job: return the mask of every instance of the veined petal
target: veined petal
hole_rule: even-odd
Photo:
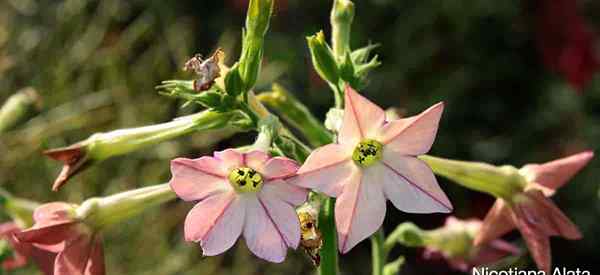
[[[229,207],[224,211],[220,218],[215,219],[213,225],[202,239],[200,242],[203,250],[203,255],[208,256],[212,256],[220,254],[224,252],[233,246],[242,232],[245,221],[246,212],[244,198],[236,197],[231,203]]]
[[[268,261],[279,263],[284,261],[286,255],[288,244],[294,240],[286,240],[282,230],[275,223],[272,216],[267,211],[265,206],[256,198],[246,200],[246,204],[247,217],[243,232],[246,243],[250,251],[257,256]]]
[[[584,167],[587,165],[594,155],[593,151],[585,151],[571,156],[540,164],[529,164],[525,166],[520,170],[525,176],[529,182],[534,182],[552,190],[556,190],[564,185],[577,173]],[[547,196],[551,195],[552,192],[546,192]]]
[[[245,154],[244,154],[233,149],[227,149],[222,151],[216,152],[214,154],[215,158],[216,158],[222,161],[222,164],[227,173],[232,170],[232,169],[241,167],[246,166]]]
[[[511,216],[512,211],[506,203],[501,199],[497,199],[496,201],[485,217],[480,230],[474,241],[475,245],[481,245],[490,242],[499,238],[509,232],[515,229],[515,225]]]
[[[234,235],[236,230],[241,230],[235,226],[241,227],[243,223],[243,208],[241,215],[235,207],[238,204],[233,204],[236,198],[234,191],[218,194],[210,197],[200,202],[193,207],[188,214],[185,221],[184,231],[186,240],[197,242],[207,239],[208,234],[213,232],[213,234]],[[236,236],[232,236],[228,247],[221,249],[224,251],[233,245],[239,235],[239,231]],[[227,223],[229,228],[222,230],[217,230]],[[227,244],[222,245],[227,247]],[[202,245],[204,249],[204,243]]]
[[[375,181],[373,177],[375,171],[371,169],[364,169],[364,175],[359,171],[355,172],[344,185],[344,189],[340,196],[337,198],[335,208],[335,217],[338,234],[338,245],[341,253],[346,253],[357,244],[371,235],[381,227],[385,216],[386,208],[386,201],[383,192],[381,183]]]
[[[266,180],[270,180],[286,178],[290,177],[296,174],[299,168],[299,166],[295,161],[288,158],[282,157],[275,157],[268,160],[262,169],[263,170],[256,170],[263,175]]]
[[[385,120],[385,114],[384,110],[359,94],[349,86],[346,86],[345,93],[345,109],[342,123],[338,138],[339,143],[342,144],[354,147],[357,143],[366,138],[372,138],[376,136],[380,127],[382,127]]]
[[[87,275],[104,275],[105,273],[104,253],[103,250],[102,239],[98,236],[96,236],[92,244],[90,255],[87,265],[86,270],[84,274]]]
[[[297,172],[297,176],[291,178],[289,182],[295,185],[311,189],[315,189],[332,197],[337,197],[343,189],[342,183],[350,176],[353,171],[358,169],[351,159],[351,153],[346,146],[335,144],[328,144],[317,149],[312,152],[304,163]]]
[[[539,269],[546,272],[546,274],[550,274],[551,264],[551,254],[549,238],[544,232],[540,232],[538,227],[529,223],[521,211],[519,207],[515,207],[513,214],[513,218],[527,245],[529,251]]]
[[[91,248],[91,236],[82,233],[79,237],[67,242],[63,251],[58,254],[55,261],[54,272],[55,275],[83,275],[85,271],[90,256]]]
[[[201,200],[213,194],[224,192],[231,189],[231,187],[226,177],[228,172],[220,160],[210,157],[203,157],[195,160],[183,158],[177,158],[171,162],[171,169],[172,177],[170,181],[170,187],[180,198],[186,201],[194,201]]]
[[[259,201],[266,213],[277,229],[287,246],[294,249],[297,249],[300,239],[300,225],[298,217],[293,206],[277,197],[272,196],[268,193],[261,193],[258,197]]]
[[[537,204],[540,208],[544,215],[548,225],[553,227],[555,229],[553,231],[558,235],[568,239],[581,239],[582,235],[575,224],[573,224],[567,216],[548,198],[538,191],[529,191],[528,194],[529,198],[535,200]]]
[[[62,221],[55,224],[41,227],[35,225],[31,228],[14,234],[15,236],[20,242],[31,243],[40,248],[54,252],[62,251],[63,243],[64,241],[79,237],[76,230],[79,222],[73,221]]]
[[[415,213],[432,213],[436,212],[447,213],[452,211],[453,207],[449,200],[443,191],[439,186],[435,177],[429,166],[422,161],[416,158],[408,156],[398,156],[397,153],[389,151],[384,148],[382,163],[389,170],[385,175],[391,175],[395,173],[396,177],[389,176],[385,180],[385,189],[386,195],[394,204],[399,209],[406,212]]]
[[[266,164],[270,157],[268,154],[262,151],[258,150],[254,150],[252,151],[244,154],[244,162],[245,160],[244,166],[246,166],[255,170],[264,175],[263,171]]]
[[[260,192],[261,195],[264,194],[264,196],[270,196],[278,198],[294,206],[298,206],[304,203],[307,198],[308,190],[291,184],[283,180],[275,180],[271,181],[267,181],[263,186]]]
[[[52,202],[41,205],[34,210],[33,217],[38,227],[44,224],[53,224],[57,222],[70,221],[73,219],[74,211],[75,208],[73,204],[66,203],[62,202]]]
[[[380,131],[378,140],[384,144],[386,149],[393,151],[399,154],[414,156],[425,154],[429,151],[435,139],[437,132],[440,119],[444,108],[444,104],[440,102],[426,110],[420,114],[412,117],[391,121],[385,124]]]

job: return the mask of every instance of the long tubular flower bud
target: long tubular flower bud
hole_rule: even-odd
[[[458,161],[424,155],[418,158],[424,161],[430,166],[434,173],[445,177],[467,188],[478,191],[490,194],[498,198],[509,199],[515,194],[523,190],[526,185],[526,180],[519,172],[516,168],[508,165],[500,167],[480,162]]]
[[[98,133],[91,136],[85,140],[70,146],[46,151],[45,154],[54,159],[64,162],[63,169],[55,181],[53,186],[53,190],[57,190],[68,181],[68,179],[88,166],[97,162],[102,161],[111,157],[126,154],[139,149],[188,134],[194,131],[204,131],[222,128],[227,125],[235,122],[241,114],[238,112],[231,112],[223,113],[207,110],[196,114],[179,118],[170,122],[154,125],[135,128],[122,129],[104,133]]]
[[[30,115],[34,114],[39,111],[41,101],[39,96],[36,91],[31,88],[25,88],[10,96],[0,108],[0,133],[10,130]]]

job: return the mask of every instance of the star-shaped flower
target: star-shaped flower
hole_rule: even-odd
[[[0,224],[0,240],[8,242],[9,245],[12,249],[12,255],[2,260],[1,267],[3,270],[8,271],[22,267],[26,265],[29,259],[32,259],[34,263],[38,266],[43,273],[48,275],[52,274],[52,263],[54,260],[54,254],[39,249],[31,245],[31,244],[19,242],[13,235],[21,231],[21,228],[13,222],[8,222]]]
[[[315,189],[337,199],[335,209],[335,213],[339,242],[339,250],[344,254],[358,243],[371,235],[382,225],[386,210],[386,199],[390,200],[396,208],[406,212],[415,213],[451,212],[452,206],[445,194],[440,188],[430,168],[415,156],[425,154],[430,148],[435,138],[443,108],[442,102],[437,104],[417,116],[387,122],[384,110],[360,95],[350,87],[346,87],[345,96],[345,107],[343,120],[336,143],[323,146],[312,152],[306,161],[298,171],[298,176],[294,178],[293,183],[302,187]]]
[[[75,218],[75,206],[71,204],[60,202],[53,202],[41,206],[36,209],[33,216],[35,223],[33,227],[15,234],[15,236],[20,242],[29,243],[40,249],[54,253],[58,253],[54,263],[54,275],[104,275],[105,273],[102,243],[100,236],[89,227],[79,220]]]
[[[481,266],[493,264],[508,256],[521,254],[519,248],[501,239],[496,239],[476,247],[473,243],[473,240],[481,228],[482,222],[476,219],[460,220],[454,217],[449,217],[443,227],[433,230],[427,231],[425,240],[426,248],[423,255],[425,259],[445,259],[452,268],[465,272],[468,272],[471,268]]]
[[[214,157],[203,157],[196,159],[179,158],[172,161],[171,166],[172,178],[169,184],[180,198],[186,201],[199,201],[186,217],[184,231],[186,240],[197,242],[202,246],[204,255],[210,256],[222,253],[234,245],[239,236],[243,233],[248,248],[259,257],[272,262],[281,262],[285,259],[287,248],[297,248],[300,240],[300,226],[294,207],[298,206],[306,200],[307,193],[305,189],[288,184],[285,180],[296,173],[298,166],[293,160],[281,157],[272,157],[261,151],[242,153],[232,149],[227,150],[214,153]]]
[[[530,252],[539,269],[549,274],[551,266],[551,255],[549,237],[554,236],[561,236],[568,239],[580,239],[582,236],[578,229],[549,198],[557,189],[561,187],[590,161],[593,156],[593,152],[588,151],[542,164],[529,164],[520,169],[519,173],[527,180],[527,184],[522,192],[518,192],[510,200],[498,199],[490,210],[485,218],[481,231],[475,240],[475,244],[482,244],[498,238],[512,230],[516,227],[521,233],[526,242]]]

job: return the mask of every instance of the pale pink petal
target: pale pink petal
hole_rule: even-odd
[[[85,275],[104,275],[105,273],[104,252],[101,238],[98,236],[96,236],[94,241],[93,241],[88,262],[86,268]]]
[[[294,206],[298,206],[304,203],[307,198],[308,190],[291,184],[283,180],[272,180],[274,181],[269,181],[264,184],[260,192],[262,195],[263,193],[267,196],[271,196],[276,197]]]
[[[290,204],[268,192],[264,192],[258,195],[259,202],[263,207],[267,215],[274,225],[288,247],[295,249],[297,248],[300,240],[300,227],[299,220],[293,205]]]
[[[488,265],[497,262],[503,258],[512,255],[519,255],[520,251],[518,247],[511,244],[505,241],[501,240],[494,240],[489,243],[478,248],[476,255],[472,257],[469,261],[471,266],[475,266]]]
[[[281,228],[277,227],[270,213],[266,210],[264,205],[256,198],[246,200],[246,206],[247,216],[243,234],[247,245],[250,251],[257,256],[268,261],[278,263],[282,262],[285,258],[288,246],[293,240],[286,240]]]
[[[270,156],[266,153],[262,151],[256,150],[252,151],[244,154],[245,158],[245,162],[244,166],[251,168],[255,170],[264,175],[264,174],[263,170],[265,165],[270,158]]]
[[[213,227],[211,228],[200,242],[203,250],[203,255],[208,256],[212,256],[220,254],[224,252],[233,246],[241,234],[245,222],[246,210],[246,204],[243,198],[237,196],[231,203],[227,210],[222,214],[221,218],[217,219]]]
[[[388,168],[385,174],[389,175],[384,182],[386,197],[391,200],[397,208],[403,211],[413,213],[432,213],[436,212],[447,213],[452,211],[453,207],[449,200],[443,191],[439,186],[435,177],[429,166],[422,161],[416,158],[407,156],[399,156],[395,153],[384,149],[382,161],[383,166]],[[392,177],[393,173],[396,177]]]
[[[233,149],[225,149],[227,150],[216,152],[215,151],[214,156],[218,159],[222,161],[224,169],[227,171],[231,171],[233,169],[246,166],[245,156],[246,155]]]
[[[554,232],[558,235],[568,239],[581,239],[582,235],[576,225],[572,223],[568,217],[548,198],[538,191],[528,191],[528,195],[531,199],[535,200],[539,208],[541,213],[543,213],[547,221],[547,225],[552,227]]]
[[[185,220],[184,231],[185,239],[188,241],[200,242],[203,249],[204,255],[214,255],[222,253],[231,247],[239,237],[244,220],[244,210],[240,206],[234,191],[223,193],[212,196],[196,204],[188,214]]]
[[[270,180],[286,178],[290,177],[296,174],[299,168],[299,166],[295,161],[288,158],[282,157],[274,157],[267,161],[267,162],[263,168],[260,172],[266,180]]]
[[[351,152],[344,146],[336,144],[328,144],[313,151],[298,171],[296,176],[290,179],[290,183],[306,188],[315,189],[332,197],[337,197],[343,189],[342,183],[354,170],[358,169],[351,159]]]
[[[79,237],[70,241],[65,245],[65,249],[57,255],[55,262],[54,271],[55,275],[83,275],[86,269],[87,263],[90,256],[91,248],[91,237],[87,235],[80,235]]]
[[[41,205],[34,210],[33,217],[38,226],[45,223],[52,224],[55,222],[60,222],[64,221],[71,220],[74,214],[74,205],[72,204],[61,202],[52,202]]]
[[[354,147],[362,140],[366,138],[375,138],[379,129],[383,124],[385,120],[385,111],[356,92],[350,86],[346,86],[345,93],[345,107],[342,125],[339,132],[338,143]]]
[[[593,151],[586,151],[571,156],[540,164],[529,164],[523,167],[521,170],[526,177],[530,182],[534,182],[550,189],[555,190],[561,187],[565,184],[577,173],[584,167],[587,165],[594,155]]]
[[[77,232],[78,222],[72,221],[65,221],[53,225],[41,227],[33,227],[15,234],[15,236],[20,242],[31,243],[45,250],[57,252],[63,249],[63,241],[79,237]]]
[[[346,253],[357,244],[370,236],[380,228],[384,220],[386,209],[386,201],[383,192],[381,183],[376,181],[372,177],[375,171],[366,168],[364,176],[359,172],[353,173],[349,181],[344,184],[344,189],[341,195],[337,198],[335,208],[335,217],[338,234],[338,246],[341,253]]]
[[[511,216],[512,211],[506,203],[501,199],[497,199],[493,206],[488,212],[483,222],[478,234],[475,239],[474,243],[477,245],[481,245],[492,241],[499,238],[509,232],[515,229],[515,225]]]
[[[546,272],[546,274],[550,274],[551,264],[551,254],[549,237],[542,232],[540,232],[538,227],[529,223],[523,214],[524,214],[519,207],[514,207],[513,218],[527,245],[529,251],[539,269]]]
[[[227,178],[227,174],[220,160],[210,157],[204,157],[197,159],[177,158],[171,162],[171,169],[172,177],[169,184],[172,190],[182,199],[186,201],[194,201],[201,200],[212,195],[230,190],[231,188]]]
[[[384,144],[385,150],[393,151],[399,154],[415,156],[427,153],[430,149],[435,139],[437,132],[439,123],[444,107],[444,103],[438,103],[416,116],[408,118],[392,121],[384,125],[380,131],[378,140]]]

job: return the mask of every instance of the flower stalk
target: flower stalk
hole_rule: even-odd
[[[387,260],[387,254],[384,247],[384,242],[385,236],[383,231],[384,230],[380,228],[376,233],[371,236],[371,241],[372,249],[371,247],[372,257],[372,275],[384,275],[384,267]]]

